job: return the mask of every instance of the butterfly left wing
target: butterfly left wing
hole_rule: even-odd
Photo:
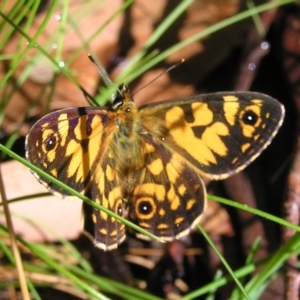
[[[92,178],[90,187],[86,190],[85,195],[96,202],[98,204],[112,211],[120,216],[124,216],[125,206],[123,202],[123,191],[115,170],[115,161],[109,149],[103,157],[103,158],[98,164]],[[91,239],[95,246],[105,251],[111,250],[117,248],[124,240],[126,236],[125,225],[116,219],[84,202],[83,205],[83,225],[84,233]]]
[[[80,193],[85,194],[85,191],[91,183],[91,179],[105,151],[111,137],[106,133],[114,131],[114,115],[109,111],[105,109],[88,107],[70,108],[53,112],[45,116],[35,123],[28,134],[26,140],[26,158],[33,164],[41,169],[74,189]],[[48,190],[54,194],[67,198],[72,197],[64,190],[42,178],[33,172],[35,176]],[[104,126],[109,129],[104,131]]]
[[[193,97],[169,100],[146,105],[139,108],[145,130],[161,140],[168,148],[177,153],[198,169],[199,173],[212,179],[223,179],[242,170],[260,154],[271,142],[282,124],[284,116],[284,107],[276,100],[264,94],[249,92],[221,92],[210,94],[198,95]]]
[[[123,211],[121,206],[122,196],[117,177],[113,170],[113,160],[110,156],[109,146],[115,127],[115,114],[106,108],[83,107],[81,108],[70,108],[53,112],[40,119],[31,129],[26,140],[26,157],[33,164],[77,191],[116,213],[122,215]],[[83,207],[84,227],[87,234],[97,246],[105,250],[116,248],[125,238],[125,227],[122,223],[102,212],[84,203]],[[74,198],[68,192],[33,172],[35,176],[52,194],[66,198]]]

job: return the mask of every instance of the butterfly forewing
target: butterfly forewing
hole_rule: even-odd
[[[161,137],[166,145],[175,152],[182,156],[198,169],[201,174],[213,179],[223,179],[242,170],[260,154],[269,144],[277,132],[282,123],[284,115],[284,108],[278,101],[266,95],[248,92],[223,92],[169,101],[165,101],[139,107],[144,120],[148,120],[150,115],[153,116],[151,122],[144,121],[146,128],[154,127],[155,134]]]
[[[103,154],[109,141],[111,131],[114,125],[114,120],[107,110],[92,108],[70,108],[51,113],[39,120],[31,129],[27,137],[26,146],[26,155],[29,161],[35,165],[76,190],[83,194],[91,183],[91,178],[102,159]],[[43,184],[53,192],[64,195],[68,195],[64,190],[51,183],[46,181],[35,174]]]

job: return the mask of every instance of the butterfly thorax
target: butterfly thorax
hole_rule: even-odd
[[[140,139],[143,130],[142,121],[138,110],[126,86],[122,92],[122,98],[119,99],[119,102],[114,101],[114,107],[116,115],[115,121],[116,123],[116,129],[113,138],[115,147],[112,148],[114,157],[116,158],[115,167],[117,174],[122,178],[135,171],[143,166],[143,153],[141,152]]]

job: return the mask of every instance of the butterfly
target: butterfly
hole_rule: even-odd
[[[206,190],[202,178],[205,177],[214,180],[224,179],[242,170],[256,158],[270,143],[281,126],[284,116],[284,107],[276,100],[266,95],[253,92],[221,92],[168,100],[140,106],[136,106],[127,86],[122,84],[117,93],[112,107],[87,107],[69,108],[55,111],[41,118],[31,129],[26,138],[26,157],[33,164],[97,203],[121,216],[125,216],[140,227],[157,236],[163,241],[170,241],[186,236],[199,221],[206,207]],[[106,251],[116,248],[125,238],[125,225],[102,211],[83,203],[83,215],[84,231],[92,240],[96,246]],[[37,178],[51,193],[67,198],[73,198],[66,191],[34,173]],[[144,234],[137,233],[138,238],[147,238]]]

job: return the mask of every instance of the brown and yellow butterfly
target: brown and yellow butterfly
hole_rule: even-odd
[[[124,84],[120,89],[111,108],[103,107],[90,107],[70,108],[52,112],[41,119],[31,128],[26,141],[26,156],[29,161],[40,168],[71,187],[121,216],[126,216],[129,220],[166,241],[177,239],[187,234],[198,222],[205,208],[206,194],[202,176],[212,179],[223,179],[242,170],[250,163],[268,146],[282,124],[284,116],[284,108],[279,102],[266,95],[249,92],[222,92],[169,100],[137,107]],[[125,238],[125,225],[103,212],[83,203],[84,229],[96,246],[104,250],[115,249]],[[53,193],[65,197],[70,197],[66,191],[34,175]],[[141,238],[146,237],[138,233]]]

